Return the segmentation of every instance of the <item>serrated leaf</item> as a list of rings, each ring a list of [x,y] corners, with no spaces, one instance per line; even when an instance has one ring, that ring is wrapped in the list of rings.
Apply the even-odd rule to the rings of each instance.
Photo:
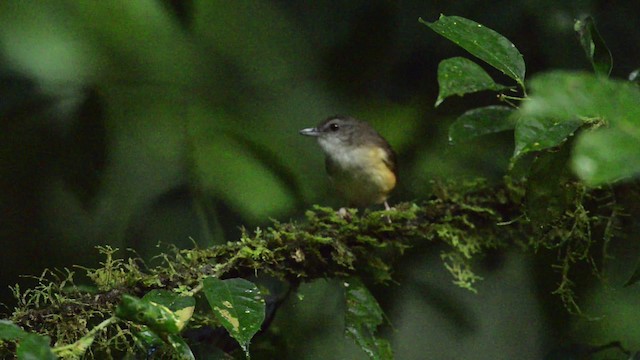
[[[513,157],[517,158],[528,152],[542,150],[558,146],[565,142],[569,136],[572,136],[577,129],[585,123],[578,118],[561,121],[550,118],[522,117],[517,122],[515,129],[515,149]]]
[[[454,95],[462,96],[466,94],[487,90],[499,91],[508,87],[496,83],[484,69],[474,62],[462,57],[455,57],[441,61],[438,67],[438,74],[439,94],[435,106],[439,106],[447,97]]]
[[[346,307],[345,320],[345,332],[347,336],[354,340],[367,355],[373,360],[392,359],[393,355],[389,344],[386,340],[377,338],[375,335],[377,327],[382,323],[383,317],[383,313],[377,301],[360,280],[354,278],[344,282]]]
[[[237,278],[222,280],[212,277],[206,277],[203,282],[203,290],[208,301],[215,315],[218,320],[234,339],[236,339],[249,357],[249,344],[251,339],[260,329],[265,317],[265,302],[257,286],[248,280]]]
[[[178,334],[181,331],[180,320],[177,315],[173,313],[170,309],[163,305],[155,303],[132,296],[123,294],[121,302],[116,309],[116,316],[120,318],[136,322],[136,323],[146,325],[155,332],[160,333]]]
[[[10,321],[6,320],[0,320],[0,340],[9,341],[19,340],[25,337],[28,333],[15,324]]]
[[[420,19],[418,20],[442,36],[452,41],[473,55],[486,62],[506,75],[513,79],[524,88],[525,69],[525,65],[523,57],[512,42],[497,32],[478,23],[462,17],[441,15],[437,21],[430,23]]]
[[[179,329],[182,330],[193,314],[195,307],[195,299],[191,296],[183,296],[167,290],[156,289],[147,293],[142,299],[154,303],[166,306],[170,310],[177,316]]]
[[[453,124],[449,128],[449,140],[451,143],[465,141],[478,136],[514,129],[516,122],[513,116],[515,109],[505,106],[494,105],[470,110],[459,116]]]
[[[575,20],[574,29],[578,35],[579,41],[585,52],[587,58],[591,63],[596,74],[601,76],[608,77],[611,72],[613,64],[612,56],[610,51],[606,45],[604,40],[599,33],[591,16],[588,16],[582,20]]]
[[[50,346],[50,338],[47,336],[43,336],[36,334],[28,334],[19,342],[16,353],[18,360],[50,360],[57,359]]]
[[[188,360],[195,360],[195,356],[190,348],[182,338],[178,335],[169,334],[167,337],[167,341],[172,347],[177,355],[179,359]]]

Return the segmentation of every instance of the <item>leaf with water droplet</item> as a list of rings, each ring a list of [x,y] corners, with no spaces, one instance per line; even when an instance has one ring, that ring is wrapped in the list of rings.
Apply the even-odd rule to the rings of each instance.
[[[439,106],[447,97],[454,95],[462,96],[466,94],[487,90],[498,91],[508,88],[507,87],[496,83],[483,68],[471,60],[461,57],[455,57],[441,61],[438,68],[438,74],[439,92],[435,107]]]
[[[516,81],[524,89],[525,67],[524,59],[513,43],[497,32],[485,26],[478,26],[478,23],[462,17],[441,15],[437,21],[430,23],[420,18],[419,21],[433,30],[442,36],[452,41],[472,54],[505,74]]]
[[[449,128],[449,141],[453,143],[465,141],[475,137],[484,135],[513,129],[516,123],[514,115],[515,109],[505,106],[487,106],[470,110],[461,115]]]
[[[550,118],[524,117],[520,117],[517,122],[515,128],[515,141],[514,160],[530,151],[538,151],[558,146],[564,143],[571,134],[577,129],[584,124],[583,120],[577,118],[560,121]]]
[[[352,278],[349,282],[345,282],[345,299],[346,303],[345,326],[345,331],[348,336],[353,339],[368,356],[371,360],[393,359],[392,351],[389,342],[375,336],[377,327],[382,323],[383,313],[377,301],[360,280],[356,278]]]
[[[203,282],[203,291],[217,319],[233,338],[237,340],[247,355],[249,357],[249,345],[250,341],[260,328],[265,318],[265,304],[263,299],[259,296],[253,296],[252,293],[261,294],[256,285],[249,281],[244,279],[238,278],[222,280],[212,277],[206,277]]]

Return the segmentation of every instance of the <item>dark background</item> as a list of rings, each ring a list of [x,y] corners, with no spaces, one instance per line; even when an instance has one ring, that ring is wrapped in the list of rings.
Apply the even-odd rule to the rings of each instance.
[[[390,203],[427,198],[434,180],[463,179],[481,176],[497,182],[503,176],[514,145],[511,133],[499,134],[450,147],[446,127],[465,109],[496,102],[491,93],[451,99],[435,109],[437,63],[447,57],[469,55],[418,22],[418,16],[433,22],[440,14],[464,16],[492,28],[510,39],[525,57],[528,77],[552,68],[590,70],[573,30],[574,19],[591,14],[614,56],[613,77],[623,77],[640,66],[640,3],[635,1],[341,1],[136,1],[2,1],[0,14],[0,302],[12,305],[9,286],[33,283],[19,275],[38,275],[45,269],[95,265],[100,259],[94,246],[107,244],[124,250],[130,248],[148,259],[171,243],[179,246],[206,245],[237,239],[242,225],[249,229],[270,224],[268,219],[299,219],[311,204],[341,206],[325,176],[322,154],[314,142],[297,134],[298,129],[311,126],[332,114],[348,114],[371,122],[389,141],[399,155],[399,185]],[[619,288],[626,270],[612,271],[607,281],[595,283],[580,294],[582,307],[599,322],[567,314],[557,297],[550,295],[560,277],[530,255],[519,252],[497,254],[478,266],[485,280],[478,285],[478,295],[456,288],[443,268],[435,245],[413,252],[397,269],[395,284],[377,291],[392,324],[387,333],[399,359],[452,358],[497,359],[535,359],[572,342],[599,344],[618,339],[638,349],[638,291]],[[364,358],[341,333],[339,283],[318,282],[303,286],[304,300],[292,296],[272,327],[287,335],[286,352],[290,358]],[[634,263],[634,254],[620,252],[617,263]],[[509,79],[488,69],[500,82],[510,85]]]

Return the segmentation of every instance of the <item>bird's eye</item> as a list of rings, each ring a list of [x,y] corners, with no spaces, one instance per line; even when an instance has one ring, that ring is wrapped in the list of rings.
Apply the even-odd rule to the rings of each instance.
[[[333,123],[329,125],[329,129],[332,131],[337,131],[340,127],[337,123]]]

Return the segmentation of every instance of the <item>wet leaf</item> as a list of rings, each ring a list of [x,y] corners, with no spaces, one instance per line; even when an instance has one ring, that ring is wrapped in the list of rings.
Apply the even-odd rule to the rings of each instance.
[[[435,106],[439,106],[447,97],[454,95],[462,96],[466,94],[487,90],[499,91],[508,87],[496,83],[484,69],[474,62],[462,57],[454,57],[440,62],[438,69],[439,94]]]
[[[237,278],[222,280],[212,277],[206,277],[203,283],[203,290],[208,301],[216,317],[233,338],[237,340],[248,356],[249,352],[249,343],[252,338],[260,329],[265,317],[265,302],[258,288],[251,282],[245,279]]]
[[[461,115],[449,128],[449,141],[452,143],[465,141],[478,136],[514,129],[516,122],[513,116],[515,109],[505,106],[487,106],[470,110]]]
[[[452,41],[473,55],[486,62],[506,75],[513,79],[524,88],[525,68],[524,59],[513,43],[503,36],[495,31],[480,24],[462,17],[441,15],[437,21],[430,23],[419,18],[420,22],[426,25],[442,36]]]
[[[377,327],[382,323],[383,317],[383,313],[377,301],[359,279],[352,278],[344,282],[346,304],[345,325],[345,331],[346,335],[353,339],[368,356],[372,360],[393,358],[391,347],[387,340],[378,338],[375,335]]]
[[[567,140],[569,136],[572,136],[577,129],[584,124],[584,121],[577,119],[578,118],[561,121],[550,118],[522,117],[518,121],[515,128],[515,145],[514,158],[517,158],[530,151],[538,151],[554,147],[559,146]]]

